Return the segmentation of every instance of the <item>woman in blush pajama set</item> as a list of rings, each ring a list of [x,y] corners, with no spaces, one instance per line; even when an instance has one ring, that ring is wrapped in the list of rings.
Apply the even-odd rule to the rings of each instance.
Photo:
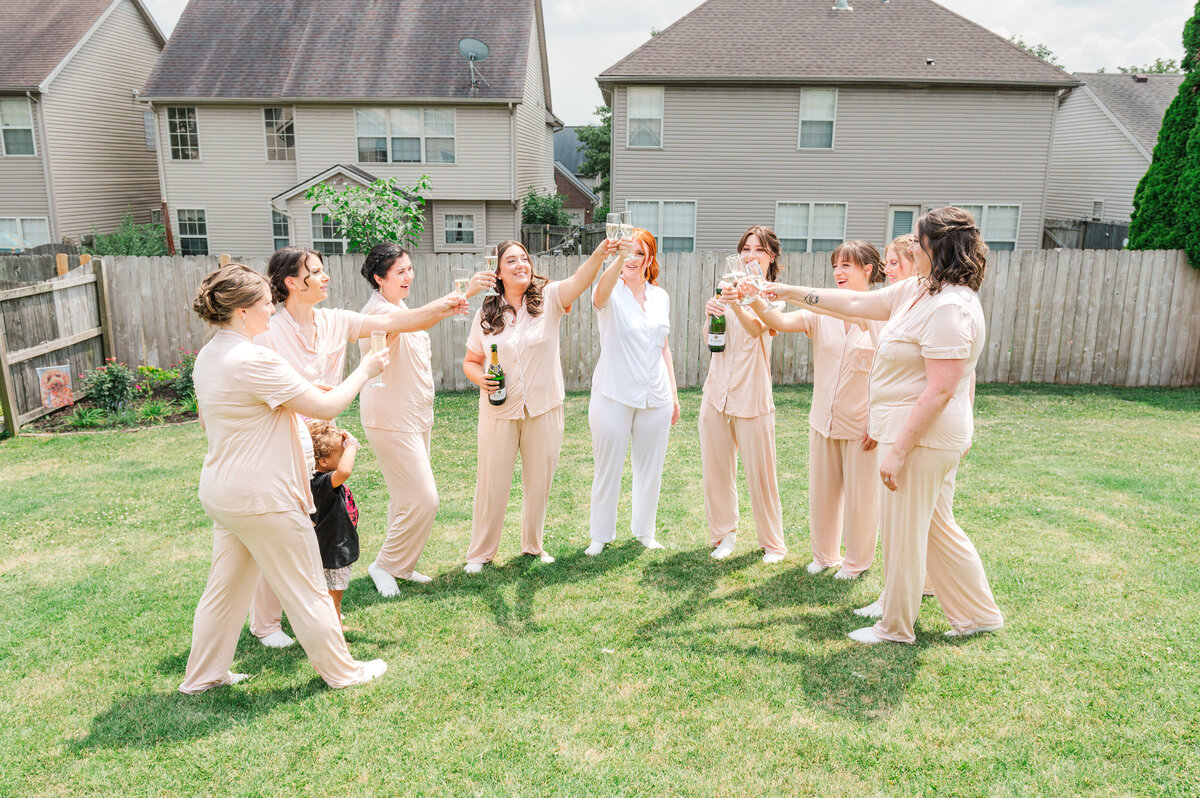
[[[736,320],[726,324],[726,342],[723,352],[713,353],[704,385],[698,422],[706,515],[715,559],[728,558],[735,548],[739,518],[736,476],[739,455],[745,471],[759,547],[764,551],[763,561],[769,564],[781,561],[787,552],[783,532],[782,509],[776,472],[775,419],[770,364],[771,332],[752,312],[737,303],[733,286],[725,287],[721,300],[711,298],[705,307],[708,316],[733,314]],[[772,230],[755,225],[744,233],[737,248],[744,257],[754,257],[768,280],[777,280],[780,242]]]
[[[288,612],[297,637],[317,672],[331,687],[340,688],[372,680],[387,670],[384,661],[358,662],[350,655],[325,580],[311,517],[313,502],[296,414],[331,417],[349,405],[360,387],[386,363],[386,353],[365,358],[346,381],[326,392],[314,388],[277,354],[253,342],[254,336],[268,328],[273,307],[266,280],[249,268],[236,263],[210,274],[200,286],[193,308],[218,330],[197,355],[194,374],[197,402],[209,445],[200,477],[199,499],[214,523],[212,562],[207,584],[196,608],[191,647],[181,691],[190,695],[247,678],[230,670],[246,613],[261,572]]]
[[[870,380],[870,436],[880,443],[881,521],[887,585],[882,616],[875,626],[852,631],[849,637],[861,643],[915,642],[914,628],[926,573],[950,624],[949,636],[956,637],[1000,629],[1004,625],[978,553],[953,516],[954,477],[961,455],[970,446],[973,430],[971,391],[973,370],[984,345],[985,323],[977,292],[984,276],[986,247],[973,217],[962,208],[948,207],[926,213],[918,221],[913,253],[918,276],[872,293],[773,286],[768,290],[820,310],[856,317],[889,320],[881,332]]]

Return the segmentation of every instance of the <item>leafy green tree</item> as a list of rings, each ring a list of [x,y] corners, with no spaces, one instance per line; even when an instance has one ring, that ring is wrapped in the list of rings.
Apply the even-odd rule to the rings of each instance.
[[[1156,58],[1155,63],[1142,66],[1117,66],[1117,71],[1123,74],[1177,74],[1181,72],[1180,65],[1175,59],[1168,59]]]
[[[313,211],[323,210],[331,221],[337,224],[348,241],[351,252],[366,252],[377,243],[397,243],[412,248],[416,248],[424,229],[424,196],[431,188],[430,177],[423,175],[410,187],[400,186],[395,177],[379,179],[365,188],[351,183],[340,189],[325,183],[318,183],[307,190],[305,198],[313,202]]]
[[[94,256],[162,256],[167,254],[165,227],[160,224],[136,224],[131,210],[128,207],[116,230],[109,234],[101,234],[93,225],[92,232],[92,244],[83,246],[83,251]]]
[[[1009,41],[1045,61],[1055,66],[1062,67],[1056,56],[1047,45],[1040,43],[1034,44],[1025,42],[1020,35],[1013,35]]]
[[[1197,95],[1200,90],[1200,70],[1196,69],[1200,52],[1200,2],[1196,2],[1194,16],[1185,25],[1183,39],[1185,55],[1181,66],[1187,74],[1176,97],[1165,113],[1150,167],[1139,183],[1135,194],[1129,236],[1129,248],[1134,249],[1185,249],[1193,266],[1200,268],[1200,199],[1194,195],[1200,188],[1200,128],[1197,123]]]
[[[522,224],[540,224],[561,226],[570,225],[570,219],[563,206],[566,199],[564,195],[551,192],[543,196],[539,195],[531,188],[522,203]]]
[[[584,154],[584,159],[579,168],[582,175],[600,179],[597,189],[606,208],[609,203],[611,168],[611,134],[612,120],[611,109],[607,106],[599,106],[594,111],[600,119],[599,124],[580,126],[575,131],[581,144],[580,148]]]

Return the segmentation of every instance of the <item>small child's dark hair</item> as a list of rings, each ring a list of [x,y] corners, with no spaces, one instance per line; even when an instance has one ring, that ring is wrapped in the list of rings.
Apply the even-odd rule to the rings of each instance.
[[[342,439],[343,431],[328,421],[310,420],[307,423],[308,430],[313,442],[314,459],[319,460],[332,454],[338,443]]]

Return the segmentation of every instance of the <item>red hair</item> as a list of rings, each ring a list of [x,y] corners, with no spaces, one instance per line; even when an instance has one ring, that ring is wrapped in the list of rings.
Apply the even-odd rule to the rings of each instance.
[[[659,274],[659,265],[657,259],[657,246],[654,236],[647,230],[640,228],[634,228],[633,238],[641,243],[646,254],[646,259],[644,269],[644,278],[650,285],[657,285],[657,278]]]

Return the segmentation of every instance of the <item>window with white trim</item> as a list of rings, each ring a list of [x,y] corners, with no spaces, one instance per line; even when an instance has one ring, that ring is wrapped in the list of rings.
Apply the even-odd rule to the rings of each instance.
[[[471,214],[447,214],[444,221],[445,233],[445,243],[452,245],[471,245],[475,244],[474,231],[475,216]]]
[[[181,255],[208,255],[209,251],[207,234],[206,211],[202,209],[181,209],[177,209],[179,240],[179,250]]]
[[[157,147],[155,116],[154,112],[150,110],[143,110],[143,124],[146,150],[151,151],[155,151]]]
[[[293,109],[289,107],[265,107],[263,112],[266,141],[266,153],[268,161],[296,161],[293,113]]]
[[[349,243],[340,224],[333,220],[326,214],[313,212],[311,217],[313,244],[313,249],[324,255],[343,255],[349,250]]]
[[[834,136],[837,101],[837,89],[802,89],[800,93],[800,101],[798,149],[832,149],[834,145]]]
[[[775,231],[780,240],[782,250],[788,252],[823,252],[832,251],[845,240],[846,203],[820,203],[776,202]]]
[[[1016,249],[1019,232],[1020,205],[963,204],[953,203],[958,207],[968,211],[974,216],[985,242],[989,248],[995,251],[1012,251]]]
[[[452,164],[456,162],[456,113],[454,109],[412,108],[370,108],[355,110],[358,159],[359,163],[445,163]]]
[[[200,155],[196,107],[168,107],[166,111],[167,117],[171,160],[200,160]]]
[[[627,148],[662,148],[664,88],[660,86],[629,86],[627,90]]]
[[[1092,218],[1096,220],[1102,219],[1104,214],[1105,200],[1094,200],[1092,204]]]
[[[278,250],[291,244],[290,227],[290,220],[288,216],[272,209],[272,228],[274,249]]]
[[[162,208],[152,208],[150,211],[150,219],[152,224],[160,225],[163,223]]]
[[[24,249],[51,243],[48,220],[44,217],[10,217],[0,219],[0,250],[12,248],[14,243],[18,246],[14,248]]]
[[[630,212],[633,225],[648,230],[656,238],[659,252],[693,252],[695,247],[695,233],[696,203],[692,201],[640,201],[628,200],[625,208]]]
[[[36,155],[36,149],[34,140],[31,105],[28,98],[0,98],[0,154],[7,156]]]

